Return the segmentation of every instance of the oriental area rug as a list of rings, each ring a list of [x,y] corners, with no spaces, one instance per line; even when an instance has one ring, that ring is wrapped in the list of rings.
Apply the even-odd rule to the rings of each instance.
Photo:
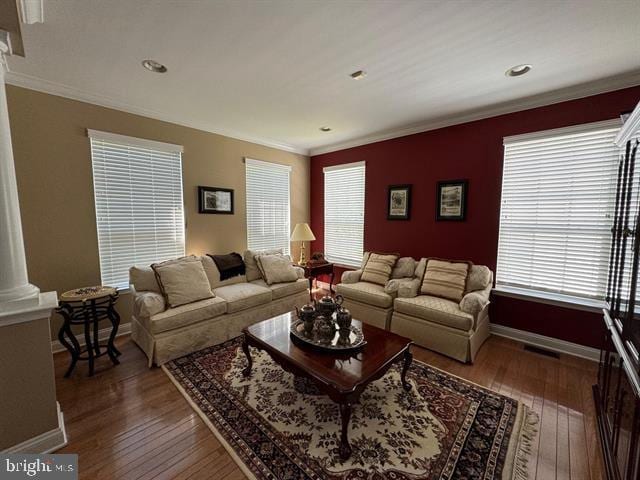
[[[326,396],[307,393],[294,385],[295,377],[281,369],[266,353],[252,349],[254,364],[250,377],[244,378],[241,371],[247,364],[239,336],[222,344],[204,349],[165,364],[162,368],[249,478],[288,480],[310,479],[351,480],[527,479],[531,446],[537,434],[538,415],[518,401],[486,389],[415,360],[406,377],[413,387],[409,392],[402,389],[400,367],[392,367],[385,376],[370,384],[354,406],[349,428],[349,439],[353,452],[349,459],[342,463],[338,451],[340,432],[339,407]]]

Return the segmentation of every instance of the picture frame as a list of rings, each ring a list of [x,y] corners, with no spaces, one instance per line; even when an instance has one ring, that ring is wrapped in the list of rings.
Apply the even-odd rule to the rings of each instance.
[[[387,220],[410,220],[411,198],[411,191],[412,185],[408,184],[404,184],[402,185],[391,185],[388,187],[387,198]]]
[[[216,187],[198,186],[198,199],[199,213],[204,214],[234,214],[234,190],[225,188]]]
[[[467,198],[468,180],[449,180],[437,182],[436,196],[436,221],[464,221],[466,217],[467,203]]]

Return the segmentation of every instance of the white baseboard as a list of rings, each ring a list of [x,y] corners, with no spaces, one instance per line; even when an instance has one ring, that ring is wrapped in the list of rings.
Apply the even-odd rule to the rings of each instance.
[[[597,349],[566,341],[504,326],[491,323],[490,328],[491,334],[512,339],[527,344],[535,346],[560,353],[567,354],[593,361],[598,362],[600,357],[600,351]]]
[[[58,421],[58,427],[54,429],[27,440],[21,443],[2,451],[3,454],[27,453],[32,454],[45,454],[54,452],[67,445],[68,441],[64,421],[64,417],[58,402],[56,401]]]
[[[124,335],[130,334],[131,330],[131,323],[119,324],[118,332],[116,336],[117,337]],[[52,353],[58,353],[56,352],[66,351],[66,348],[56,339],[51,342]],[[102,329],[98,332],[100,342],[107,341],[111,332],[111,327],[106,328]],[[80,346],[85,346],[84,335],[76,335],[78,342]]]

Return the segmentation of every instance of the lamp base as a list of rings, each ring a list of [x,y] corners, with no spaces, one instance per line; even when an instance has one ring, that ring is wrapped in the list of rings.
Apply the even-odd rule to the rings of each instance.
[[[298,265],[303,266],[305,266],[307,262],[306,257],[305,246],[304,242],[301,242],[300,256],[299,260]]]

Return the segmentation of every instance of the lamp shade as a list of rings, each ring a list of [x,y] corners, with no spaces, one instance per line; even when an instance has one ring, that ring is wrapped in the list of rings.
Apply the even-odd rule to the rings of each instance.
[[[312,241],[317,240],[307,223],[298,223],[295,227],[291,236],[290,241]]]

